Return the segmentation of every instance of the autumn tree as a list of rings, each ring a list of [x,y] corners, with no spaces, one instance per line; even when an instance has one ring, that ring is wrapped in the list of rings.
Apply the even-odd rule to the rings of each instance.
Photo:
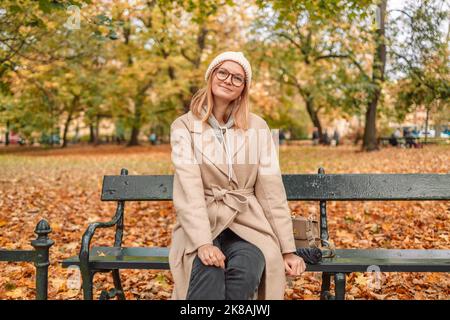
[[[314,126],[318,128],[321,139],[323,139],[323,130],[320,115],[321,111],[332,104],[338,97],[335,92],[338,87],[331,84],[336,81],[343,64],[348,68],[352,68],[358,72],[363,69],[362,63],[358,62],[358,54],[362,51],[358,47],[359,43],[353,40],[361,34],[358,29],[354,37],[355,29],[351,23],[355,21],[362,21],[367,15],[364,9],[370,2],[366,1],[360,2],[346,1],[344,6],[340,1],[319,2],[315,1],[292,1],[288,3],[281,1],[258,1],[259,6],[263,9],[259,22],[256,26],[256,30],[264,29],[262,43],[266,43],[266,48],[271,54],[267,56],[273,65],[272,74],[286,84],[292,86],[303,99],[307,111]]]
[[[390,71],[393,76],[401,77],[398,82],[400,87],[396,93],[396,108],[397,114],[400,119],[406,114],[421,106],[425,107],[426,113],[425,130],[428,131],[428,121],[431,112],[448,112],[450,104],[450,70],[448,60],[449,54],[450,26],[448,22],[448,8],[445,10],[445,1],[423,1],[417,2],[407,1],[403,10],[395,10],[399,23],[392,26],[390,32],[393,38],[397,40],[393,44],[389,53],[394,63]]]
[[[14,127],[20,129],[21,133],[28,137],[35,131],[52,135],[59,135],[59,124],[62,123],[63,148],[67,143],[67,132],[72,120],[78,115],[86,111],[86,107],[101,96],[97,80],[102,79],[98,69],[98,52],[101,52],[102,43],[96,33],[98,27],[94,24],[86,24],[83,28],[75,29],[67,27],[67,12],[63,10],[46,10],[42,18],[43,24],[41,32],[46,35],[33,42],[32,46],[24,49],[14,60],[15,67],[9,70],[3,78],[10,88],[9,93],[13,95],[14,107],[9,107],[7,119],[10,123],[14,123]]]

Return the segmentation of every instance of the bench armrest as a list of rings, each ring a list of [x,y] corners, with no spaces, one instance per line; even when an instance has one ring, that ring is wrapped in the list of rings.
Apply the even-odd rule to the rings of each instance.
[[[81,247],[79,254],[80,268],[88,267],[89,260],[89,256],[90,244],[95,232],[97,228],[105,228],[112,227],[116,225],[118,226],[118,231],[117,229],[116,236],[115,245],[120,245],[122,236],[123,228],[123,219],[124,205],[124,201],[119,201],[118,204],[115,215],[111,221],[107,222],[98,222],[90,223],[88,227],[82,237]]]

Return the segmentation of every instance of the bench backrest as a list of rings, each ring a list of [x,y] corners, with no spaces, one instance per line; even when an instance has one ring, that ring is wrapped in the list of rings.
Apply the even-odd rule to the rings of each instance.
[[[450,174],[284,174],[282,177],[288,200],[308,200],[329,201],[352,200],[356,201],[369,200],[450,200]],[[122,169],[122,175],[114,176],[104,176],[101,200],[106,201],[151,201],[172,200],[173,175],[149,175],[129,176],[126,169]]]
[[[319,200],[320,212],[320,239],[329,240],[326,205],[327,201],[354,200],[450,200],[450,174],[324,174],[324,169],[320,168],[318,174],[286,174],[281,176],[286,190],[288,200]],[[173,175],[150,175],[128,176],[127,169],[122,169],[120,176],[104,176],[101,200],[106,201],[119,201],[114,219],[117,223],[115,246],[121,246],[123,230],[124,212],[124,201],[151,201],[172,200],[173,182]]]

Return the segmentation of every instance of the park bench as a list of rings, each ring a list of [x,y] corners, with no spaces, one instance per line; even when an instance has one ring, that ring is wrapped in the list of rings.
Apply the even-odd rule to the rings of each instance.
[[[423,147],[425,145],[450,144],[450,138],[434,137],[428,137],[426,140],[425,137],[412,137],[411,139],[417,143],[419,147]],[[384,147],[389,146],[391,137],[379,137],[378,140],[378,144]],[[397,137],[398,146],[401,147],[407,147],[406,138],[402,137]]]
[[[31,241],[31,244],[34,248],[34,250],[8,250],[0,249],[0,261],[7,262],[34,262],[36,270],[36,300],[47,300],[48,286],[48,269],[50,264],[49,257],[49,249],[54,244],[53,240],[49,239],[48,234],[51,233],[51,228],[46,220],[43,219],[37,224],[34,232],[37,234],[37,238]]]
[[[151,269],[160,270],[169,269],[168,256],[169,249],[164,247],[122,247],[122,238],[124,230],[124,211],[126,201],[153,201],[172,200],[173,175],[154,175],[128,176],[127,169],[122,169],[119,176],[104,176],[101,197],[101,201],[118,201],[115,215],[111,221],[91,223],[83,235],[79,255],[63,260],[63,267],[80,267],[84,299],[93,299],[93,275],[98,272],[112,272],[114,288],[108,291],[103,290],[100,295],[100,299],[108,299],[112,298],[125,299],[119,273],[119,269]],[[303,201],[318,201],[320,209],[320,237],[328,241],[327,201],[344,201],[429,200],[450,200],[450,174],[325,174],[321,167],[318,174],[287,174],[282,176],[288,200]],[[381,272],[450,272],[450,250],[408,250],[386,249],[337,249],[335,257],[323,259],[318,265],[307,265],[307,271],[322,272],[321,299],[345,299],[346,275],[353,272],[370,272],[374,266]],[[114,246],[90,248],[90,243],[96,229],[116,226]],[[334,296],[330,291],[330,282],[334,278],[335,288]]]

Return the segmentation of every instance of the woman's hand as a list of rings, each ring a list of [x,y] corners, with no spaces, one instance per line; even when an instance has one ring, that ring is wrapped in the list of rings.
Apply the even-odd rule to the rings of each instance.
[[[200,259],[204,265],[213,265],[224,269],[225,268],[225,264],[224,262],[226,257],[225,256],[219,248],[211,244],[207,244],[200,246],[198,249],[198,253],[197,253]]]
[[[287,275],[292,276],[297,276],[304,272],[306,269],[306,265],[303,259],[297,255],[293,253],[285,253],[287,254],[283,254],[283,258]]]

